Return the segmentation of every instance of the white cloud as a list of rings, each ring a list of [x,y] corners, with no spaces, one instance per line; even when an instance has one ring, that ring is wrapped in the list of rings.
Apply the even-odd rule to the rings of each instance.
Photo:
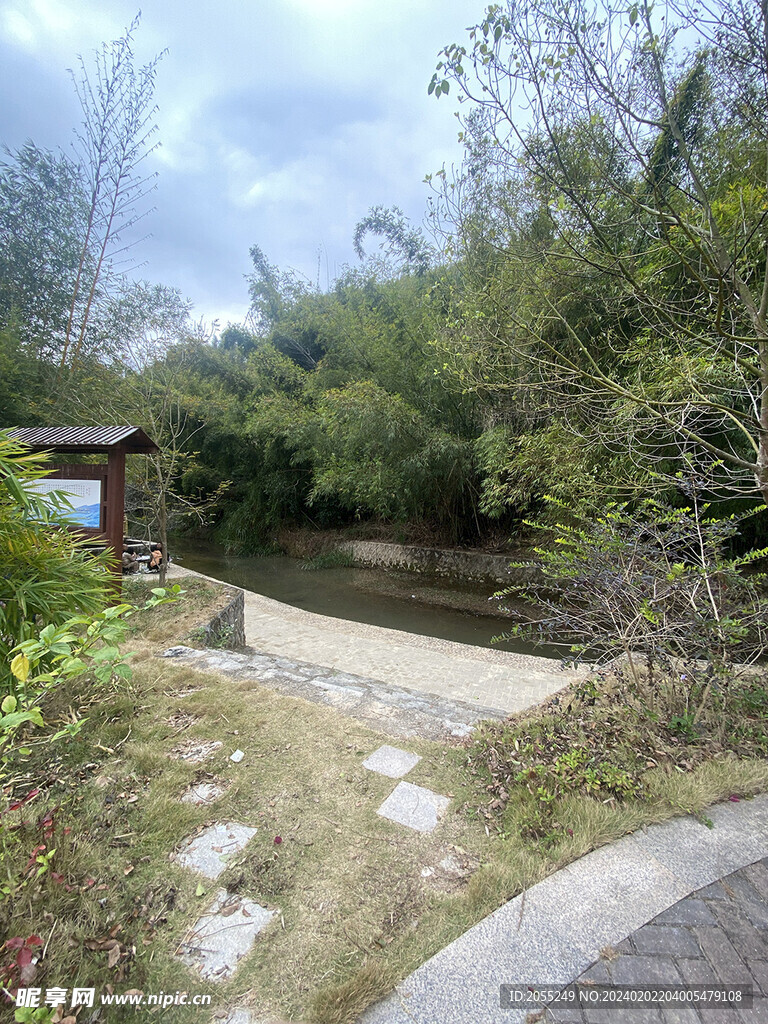
[[[425,94],[441,46],[463,37],[463,26],[482,15],[484,0],[473,14],[466,0],[315,0],[143,0],[143,17],[135,38],[138,64],[169,48],[157,72],[158,136],[162,144],[147,164],[159,170],[156,213],[141,226],[153,234],[142,250],[154,278],[184,288],[202,311],[223,319],[247,306],[248,246],[258,242],[272,261],[315,277],[318,247],[323,247],[331,273],[352,256],[353,227],[373,204],[399,205],[418,223],[425,204],[424,174],[456,159],[456,125],[451,115],[452,98],[439,104]],[[16,148],[29,136],[42,147],[65,143],[79,117],[66,70],[104,41],[120,36],[135,14],[140,0],[0,0],[0,81],[5,81],[6,104],[0,103],[0,142]]]
[[[6,9],[1,12],[3,32],[7,38],[23,49],[32,52],[36,45],[36,35],[32,23],[20,10]]]
[[[111,15],[106,4],[73,3],[69,0],[5,0],[0,6],[0,19],[10,41],[27,51],[45,57],[59,53],[68,65],[72,64],[77,54],[96,48],[103,40],[121,34],[126,26]]]

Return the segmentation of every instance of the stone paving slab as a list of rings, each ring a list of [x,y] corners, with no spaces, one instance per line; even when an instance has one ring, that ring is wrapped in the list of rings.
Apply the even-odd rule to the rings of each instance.
[[[579,671],[561,671],[559,662],[539,657],[477,647],[316,614],[245,591],[245,622],[247,643],[257,649],[322,665],[389,684],[425,691],[450,700],[477,701],[480,705],[510,712],[530,707],[579,677]]]
[[[208,805],[212,803],[226,792],[226,787],[210,781],[202,781],[189,786],[181,796],[181,802],[197,805]]]
[[[428,789],[405,782],[400,782],[393,792],[378,809],[376,814],[420,832],[432,832],[450,804],[450,799],[435,793]]]
[[[250,1012],[245,1009],[239,1008],[229,1012],[226,1017],[219,1021],[218,1024],[253,1024],[253,1018]]]
[[[707,814],[713,823],[712,829],[696,818],[677,819],[633,835],[633,841],[659,861],[663,863],[678,877],[684,880],[689,890],[697,889],[762,856],[764,849],[764,838],[768,833],[768,805],[763,814],[755,812],[754,831],[750,834],[744,834],[735,818],[728,810],[734,804],[722,804],[711,809]]]
[[[187,740],[172,750],[169,755],[172,760],[182,760],[191,764],[200,764],[223,746],[222,741],[203,741]]]
[[[690,1007],[664,1008],[656,1018],[667,1024],[687,1021],[696,1024],[706,1020],[758,1024],[768,1023],[768,860],[767,856],[753,865],[738,870],[700,889],[637,930],[615,947],[616,956],[598,962],[577,979],[579,983],[646,985],[651,984],[751,985],[754,995],[752,1008],[707,1010]],[[554,1024],[591,1024],[610,1019],[605,1012],[575,1008],[564,1012],[550,1007],[547,1017]],[[635,1011],[636,1020],[646,1020],[638,1014],[654,1012],[649,1009]]]
[[[626,966],[616,969],[618,978],[632,975],[628,955],[636,958],[634,967],[660,977],[661,963],[670,962],[669,937],[652,930],[637,946],[621,944],[651,921],[654,928],[683,927],[694,936],[704,957],[674,957],[675,977],[691,983],[707,980],[702,971],[735,983],[748,972],[756,984],[768,983],[768,962],[761,958],[768,923],[762,924],[768,903],[768,870],[764,862],[754,865],[756,847],[768,858],[768,793],[749,800],[718,805],[708,812],[715,826],[710,830],[690,817],[651,827],[591,853],[513,899],[437,954],[401,983],[391,995],[366,1010],[358,1024],[525,1024],[527,1011],[500,1009],[500,984],[568,984],[593,967],[606,945],[618,950]],[[682,1022],[692,1018],[647,1009],[604,1016],[605,1011],[589,1010],[586,1016],[558,1017],[558,1024],[596,1024],[607,1019],[613,1024]],[[676,827],[681,850],[687,841],[694,844],[687,857],[702,859],[709,884],[697,892],[690,912],[681,903],[693,890],[687,861],[672,857]],[[761,1007],[761,1016],[733,1016],[731,1011],[702,1011],[695,1024],[763,1024],[768,1018]],[[728,906],[729,889],[739,895],[742,916],[738,925],[718,905]],[[710,878],[719,860],[738,871],[722,884]],[[702,905],[718,926],[702,923]],[[680,917],[696,917],[696,923],[680,925]],[[690,953],[693,947],[686,940],[680,951]]]
[[[242,958],[250,949],[256,937],[277,913],[267,909],[246,898],[229,895],[223,888],[217,894],[213,903],[206,913],[201,916],[179,946],[177,953],[178,959],[198,971],[203,979],[220,982],[229,978]]]
[[[181,866],[198,872],[211,879],[216,879],[225,869],[230,858],[242,850],[256,833],[258,829],[236,823],[216,823],[207,828],[187,842],[175,855],[175,862]]]
[[[390,778],[400,778],[409,772],[421,759],[419,755],[385,744],[372,753],[362,764],[367,769]]]

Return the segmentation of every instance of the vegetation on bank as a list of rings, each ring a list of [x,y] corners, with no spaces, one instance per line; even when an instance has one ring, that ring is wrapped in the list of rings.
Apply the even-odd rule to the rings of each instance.
[[[481,727],[465,745],[409,740],[407,745],[423,757],[409,778],[451,797],[449,813],[433,834],[414,834],[375,814],[392,783],[362,768],[362,760],[383,742],[403,743],[328,709],[272,692],[257,683],[207,674],[154,657],[158,649],[191,637],[221,604],[218,590],[201,580],[185,581],[170,594],[150,589],[145,577],[129,581],[123,604],[110,604],[102,566],[63,546],[55,507],[39,522],[30,503],[40,462],[7,445],[0,468],[0,553],[4,559],[20,542],[19,524],[33,523],[36,574],[25,581],[33,594],[73,562],[82,576],[71,576],[66,599],[28,619],[14,613],[13,578],[3,600],[6,672],[0,718],[0,908],[2,985],[8,990],[81,986],[122,993],[184,990],[210,993],[218,1007],[258,992],[257,1010],[327,1024],[349,1024],[367,1004],[492,910],[573,859],[642,825],[692,810],[703,817],[713,800],[746,798],[768,786],[768,682],[762,672],[739,678],[716,650],[705,662],[661,663],[664,629],[652,664],[587,680],[540,709]],[[257,836],[221,879],[228,888],[280,913],[229,982],[208,984],[179,965],[174,953],[215,888],[171,861],[174,848],[213,818],[256,824]],[[190,784],[216,781],[224,790],[212,807],[181,802]],[[224,743],[220,750],[197,766],[182,754],[212,741]],[[17,1008],[17,1021],[54,1022],[60,1011]],[[101,587],[103,607],[85,609],[92,587]],[[247,754],[236,768],[227,758],[236,746]],[[165,1019],[182,1021],[184,1008],[172,1007]],[[112,1008],[116,1020],[136,1012]],[[118,647],[128,638],[131,655]]]
[[[466,162],[454,175],[432,175],[432,244],[395,209],[371,209],[354,232],[359,265],[345,269],[326,291],[273,264],[253,245],[249,318],[213,334],[191,324],[188,305],[172,288],[120,278],[110,263],[111,241],[88,236],[88,152],[79,164],[31,144],[7,156],[0,170],[0,425],[98,422],[105,414],[149,428],[164,450],[146,473],[135,467],[130,498],[133,525],[152,531],[165,519],[178,526],[206,520],[232,549],[246,553],[269,543],[285,523],[319,528],[377,521],[427,532],[439,543],[478,543],[509,537],[524,517],[546,516],[545,494],[599,508],[604,499],[631,500],[661,493],[676,502],[678,471],[693,479],[728,512],[765,496],[766,313],[763,300],[766,269],[765,86],[764,9],[735,0],[717,0],[705,22],[687,0],[675,4],[666,23],[646,2],[623,11],[553,0],[536,0],[526,8],[538,45],[528,47],[522,14],[514,4],[493,5],[465,40],[447,46],[430,88],[444,102],[453,87],[465,101],[462,131]],[[147,111],[158,63],[129,74],[133,28],[115,44],[126,91]],[[120,107],[99,126],[112,142],[132,131]],[[747,543],[766,534],[761,517],[749,521]],[[138,161],[149,137],[130,137]]]

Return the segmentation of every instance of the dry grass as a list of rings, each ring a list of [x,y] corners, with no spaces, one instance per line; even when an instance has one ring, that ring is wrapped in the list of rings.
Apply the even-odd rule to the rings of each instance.
[[[495,908],[571,860],[650,821],[706,806],[733,793],[748,795],[768,787],[768,766],[761,759],[706,762],[687,775],[658,769],[647,777],[645,801],[607,803],[576,793],[563,795],[557,811],[564,828],[553,845],[521,839],[521,826],[531,808],[531,795],[521,786],[490,819],[484,814],[489,796],[467,748],[423,741],[393,740],[327,708],[276,693],[257,684],[239,682],[155,658],[153,652],[202,620],[212,596],[206,584],[190,594],[188,608],[162,607],[132,638],[134,678],[110,693],[94,694],[87,729],[72,744],[41,752],[34,767],[47,807],[59,805],[52,873],[0,906],[0,925],[7,936],[37,933],[50,941],[34,982],[38,986],[81,984],[150,991],[211,991],[217,1005],[251,1005],[261,1016],[333,1024],[352,1022],[366,1005]],[[175,949],[198,914],[205,909],[219,883],[279,912],[230,981],[212,987],[174,960]],[[433,834],[418,834],[380,818],[375,811],[396,783],[361,767],[365,757],[384,742],[407,747],[423,757],[407,780],[454,797],[447,817]],[[202,879],[168,860],[184,839],[216,820],[256,825],[257,835],[216,884]],[[213,778],[229,787],[213,806],[182,804],[178,798],[192,783]],[[224,745],[200,765],[169,757],[176,747],[218,740]],[[25,811],[29,824],[18,831],[21,846],[35,846],[37,812]],[[466,877],[454,877],[438,867],[449,854],[468,867]],[[189,1021],[189,1011],[170,1007],[162,1021]],[[136,1020],[135,1010],[113,1010],[109,1021]],[[237,747],[247,754],[238,766],[227,759]],[[117,961],[106,947],[114,938],[120,945]],[[59,711],[64,712],[67,694],[60,694]]]

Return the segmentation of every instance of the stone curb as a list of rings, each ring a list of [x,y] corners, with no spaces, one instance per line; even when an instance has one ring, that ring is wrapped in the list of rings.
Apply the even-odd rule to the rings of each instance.
[[[421,966],[383,1000],[366,1010],[358,1024],[522,1024],[528,1011],[500,1009],[499,985],[539,983],[562,987],[576,979],[599,958],[601,949],[617,944],[687,895],[768,855],[768,793],[750,800],[717,805],[707,812],[715,826],[711,829],[690,816],[646,828],[586,855],[505,904]]]

